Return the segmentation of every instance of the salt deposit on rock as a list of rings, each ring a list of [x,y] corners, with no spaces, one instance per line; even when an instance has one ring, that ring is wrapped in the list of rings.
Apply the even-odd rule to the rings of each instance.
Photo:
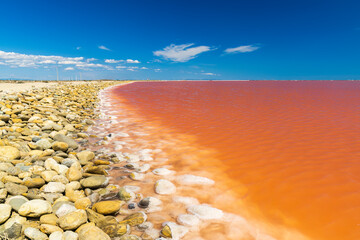
[[[199,203],[199,201],[195,198],[191,197],[175,196],[174,198],[173,196],[173,201],[179,203],[184,204],[186,206],[194,205],[198,205]]]
[[[187,211],[197,216],[198,218],[206,220],[217,219],[221,219],[223,216],[223,211],[212,207],[208,205],[204,204],[200,205],[195,205],[188,207]]]
[[[172,183],[170,181],[163,179],[159,179],[155,184],[155,191],[157,194],[166,195],[174,194],[176,191],[176,186]]]
[[[182,175],[177,177],[176,179],[177,183],[181,184],[182,185],[203,185],[210,186],[214,184],[215,182],[212,180],[208,178],[204,177],[197,176],[188,174],[184,175]]]
[[[177,219],[178,222],[183,225],[188,226],[190,227],[199,225],[200,221],[198,217],[194,215],[188,214],[182,214],[178,216]]]
[[[164,236],[172,239],[173,240],[178,240],[182,238],[188,231],[188,228],[177,224],[173,222],[166,222],[164,223],[163,224],[163,229],[161,232]]]
[[[155,175],[164,176],[174,174],[175,172],[166,168],[159,168],[155,169],[152,171]]]

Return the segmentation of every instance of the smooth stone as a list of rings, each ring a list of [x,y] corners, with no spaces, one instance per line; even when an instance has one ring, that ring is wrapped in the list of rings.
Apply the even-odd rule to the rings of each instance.
[[[5,182],[5,187],[8,193],[10,193],[10,194],[15,196],[16,195],[20,195],[27,192],[28,190],[29,189],[25,186],[17,184],[10,182],[6,183]]]
[[[111,240],[111,238],[104,232],[99,228],[95,226],[90,226],[90,225],[81,229],[78,234],[79,234],[79,240]]]
[[[54,140],[60,142],[64,142],[68,144],[68,148],[69,147],[73,149],[77,149],[78,147],[78,145],[73,139],[62,134],[58,134],[53,137]]]
[[[123,224],[119,224],[119,223],[115,217],[111,216],[107,216],[105,217],[104,217],[96,223],[96,226],[100,228],[102,230],[108,235],[112,238],[115,238],[123,235],[129,232],[131,230],[130,229],[129,225]]]
[[[78,209],[82,209],[86,210],[85,209],[90,207],[91,205],[92,204],[90,199],[86,197],[85,198],[81,198],[76,201],[75,203],[75,207]]]
[[[157,194],[166,195],[174,194],[176,192],[176,188],[174,184],[169,181],[164,179],[159,179],[155,184],[155,191]]]
[[[52,234],[53,232],[62,231],[63,231],[62,229],[57,226],[48,224],[41,224],[40,227],[41,232],[48,234]]]
[[[17,196],[13,197],[11,199],[7,200],[9,205],[11,205],[12,209],[13,209],[17,212],[18,212],[21,206],[25,203],[29,201],[29,200],[24,197],[20,196]]]
[[[46,234],[41,232],[41,231],[35,228],[31,227],[27,227],[24,232],[25,236],[31,239],[32,240],[47,240],[48,238]]]
[[[185,227],[177,224],[173,222],[167,222],[163,224],[163,227],[161,231],[161,235],[162,235],[165,237],[170,238],[174,240],[178,240],[182,238],[188,231],[189,230]]]
[[[141,240],[141,238],[135,235],[127,235],[120,237],[120,239],[118,240]]]
[[[51,182],[52,178],[57,175],[57,172],[56,171],[48,170],[49,171],[44,171],[39,175],[47,182]]]
[[[178,184],[185,185],[199,185],[210,186],[215,184],[215,181],[212,180],[208,178],[204,177],[197,176],[188,174],[184,175],[182,175],[177,177],[176,180]]]
[[[130,215],[126,217],[121,221],[118,223],[123,224],[127,224],[131,226],[135,226],[144,223],[147,219],[147,215],[143,212],[140,211],[140,212],[135,213]]]
[[[37,199],[33,200],[30,200],[30,201],[23,204],[20,208],[18,212],[21,216],[32,217],[39,217],[42,215],[53,212],[52,211],[52,208],[49,202],[48,202],[44,200]]]
[[[61,228],[65,230],[72,230],[77,228],[81,225],[87,222],[87,215],[85,211],[80,209],[73,212],[67,214],[59,218],[58,223]]]
[[[139,181],[144,180],[145,176],[145,174],[134,172],[133,172],[129,175],[130,179],[137,181]]]
[[[14,222],[11,226],[11,227],[6,229],[4,232],[7,237],[11,239],[17,239],[21,237],[21,235],[22,225],[16,222]]]
[[[24,185],[29,188],[38,188],[42,187],[45,183],[45,180],[41,178],[29,178],[25,180],[24,179],[23,185]]]
[[[57,215],[55,216],[60,217],[64,216],[69,213],[73,212],[77,210],[73,203],[68,201],[57,201],[53,206],[53,212]]]
[[[74,232],[70,231],[65,231],[63,235],[63,240],[78,240],[78,234]]]
[[[154,212],[160,211],[162,210],[161,205],[162,205],[162,201],[160,199],[153,197],[148,197],[141,200],[138,205],[141,208],[143,208],[147,210],[145,211],[149,213]]]
[[[79,160],[79,161],[81,164],[82,165],[86,165],[87,163],[95,158],[95,154],[91,151],[83,151],[76,154],[76,155]]]
[[[44,214],[46,215],[42,215],[40,218],[40,223],[42,224],[46,224],[57,225],[57,221],[58,219],[55,214]]]
[[[0,204],[0,224],[4,223],[10,216],[12,208],[11,205],[7,204]]]
[[[42,139],[38,141],[37,140],[36,145],[42,149],[43,150],[49,149],[53,146],[52,145],[47,139]]]
[[[82,178],[82,174],[81,167],[80,163],[76,162],[74,163],[73,163],[66,173],[66,176],[69,181],[78,181]]]
[[[174,174],[174,171],[170,170],[166,168],[158,168],[156,170],[155,168],[152,172],[156,175],[163,176]]]
[[[119,199],[127,202],[131,200],[135,199],[135,193],[134,193],[131,191],[125,188],[120,188],[118,193]]]
[[[42,188],[42,192],[43,191],[46,193],[61,193],[65,191],[65,185],[63,183],[59,182],[50,182]]]
[[[0,146],[0,161],[5,161],[7,162],[20,158],[20,152],[17,148],[10,146]]]
[[[186,206],[194,205],[198,205],[199,203],[199,201],[195,198],[191,197],[175,196],[174,198],[173,196],[173,201],[177,203],[180,203]]]
[[[52,233],[49,235],[49,240],[63,240],[63,231],[56,231]]]
[[[59,142],[57,141],[52,144],[52,149],[56,151],[61,151],[65,152],[67,151],[69,147],[67,143],[63,142]]]
[[[86,188],[98,188],[103,186],[107,184],[108,183],[108,179],[104,176],[92,176],[81,180],[80,182],[83,187]]]
[[[199,218],[194,215],[188,214],[179,214],[177,218],[178,223],[182,224],[180,225],[188,226],[190,227],[199,225],[200,221]]]
[[[125,202],[123,201],[118,200],[116,201],[106,201],[98,202],[93,205],[92,210],[93,210],[101,214],[107,215],[116,213],[117,212],[120,210],[121,206],[123,206]]]
[[[217,209],[205,204],[200,204],[202,205],[194,205],[187,208],[187,210],[188,212],[193,214],[199,218],[204,220],[221,219],[223,216],[224,215],[222,210]]]

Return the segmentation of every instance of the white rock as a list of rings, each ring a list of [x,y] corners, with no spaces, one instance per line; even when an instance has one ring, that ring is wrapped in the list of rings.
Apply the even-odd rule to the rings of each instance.
[[[173,222],[166,222],[162,225],[165,226],[167,225],[170,228],[172,236],[172,240],[178,240],[182,238],[188,232],[188,228],[177,224]]]
[[[182,175],[177,177],[176,179],[177,183],[181,184],[182,185],[203,185],[210,186],[214,184],[215,184],[215,182],[209,178],[203,177],[188,174],[186,175]]]
[[[0,224],[1,224],[7,220],[10,216],[12,208],[9,204],[0,204]]]
[[[153,161],[153,157],[149,154],[143,154],[139,156],[141,161]]]
[[[36,199],[25,203],[22,205],[21,206],[18,212],[20,215],[30,217],[38,217],[44,214],[50,213],[52,212],[52,208],[50,203],[44,200]]]
[[[173,196],[173,201],[179,203],[184,204],[186,206],[194,205],[198,205],[199,203],[199,201],[195,198],[191,197],[175,196],[174,198]]]
[[[73,212],[77,210],[74,205],[69,204],[65,203],[63,204],[56,210],[55,215],[60,218],[60,217],[64,216],[69,213]]]
[[[150,165],[148,164],[143,164],[141,167],[137,168],[137,171],[143,173],[149,170],[150,169]]]
[[[194,215],[188,214],[182,214],[177,217],[178,224],[179,222],[182,225],[188,226],[190,227],[199,225],[200,221],[199,218]]]
[[[197,216],[198,218],[206,220],[217,219],[221,219],[223,216],[223,211],[212,207],[208,205],[204,204],[200,204],[202,205],[195,205],[188,207],[187,211]]]
[[[154,169],[152,172],[156,175],[164,176],[174,174],[175,172],[166,168],[156,168],[158,169]]]
[[[63,239],[61,240],[77,240],[78,238],[78,234],[72,231],[66,231],[63,235]]]
[[[157,194],[166,195],[174,194],[176,192],[176,188],[174,184],[169,181],[164,179],[159,179],[155,184],[155,191]]]
[[[140,191],[141,189],[139,186],[127,185],[123,187],[128,191],[134,192],[135,193]]]
[[[18,215],[15,215],[15,213],[12,217],[7,220],[4,224],[5,229],[7,229],[11,227],[14,223],[17,223],[21,225],[25,224],[26,220],[27,220],[26,217],[22,217]]]
[[[141,173],[134,172],[130,174],[130,178],[133,180],[140,181],[144,179],[145,177],[145,175]]]
[[[63,183],[59,182],[50,182],[42,188],[43,191],[47,193],[61,193],[65,191],[65,185]]]
[[[26,228],[24,232],[25,236],[31,239],[32,240],[46,240],[48,239],[47,235],[43,233],[39,230],[35,228],[29,227],[27,228]]]
[[[51,233],[49,237],[49,240],[62,240],[63,238],[63,232],[59,231],[58,231]]]

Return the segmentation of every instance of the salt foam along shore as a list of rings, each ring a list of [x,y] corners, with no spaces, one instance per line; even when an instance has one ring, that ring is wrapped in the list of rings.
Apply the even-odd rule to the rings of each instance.
[[[214,185],[214,181],[205,177],[189,174],[178,174],[174,171],[168,169],[167,161],[158,157],[162,150],[155,146],[148,148],[149,143],[144,140],[147,133],[133,127],[134,123],[132,117],[124,110],[120,99],[114,99],[111,95],[112,87],[100,91],[100,111],[101,121],[90,129],[97,134],[100,140],[96,143],[101,147],[97,150],[115,154],[121,162],[112,167],[122,176],[115,175],[115,181],[131,193],[132,199],[128,201],[128,209],[121,209],[120,213],[129,214],[133,211],[143,210],[148,217],[148,222],[138,226],[134,233],[145,239],[211,239],[200,237],[199,231],[206,230],[212,224],[220,222],[230,227],[233,231],[218,236],[223,239],[254,238],[271,240],[272,238],[249,225],[246,220],[237,215],[226,213],[207,204],[200,204],[198,200],[190,196],[181,196],[183,186],[191,188],[193,192],[199,191],[199,187],[205,189]],[[174,208],[178,209],[177,213],[172,212]]]

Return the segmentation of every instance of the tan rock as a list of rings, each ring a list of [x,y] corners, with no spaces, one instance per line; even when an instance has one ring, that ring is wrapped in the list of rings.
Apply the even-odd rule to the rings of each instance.
[[[81,198],[75,201],[75,206],[77,209],[81,209],[85,210],[85,209],[90,207],[91,206],[91,202],[89,198],[85,197],[83,198]]]
[[[45,183],[44,179],[40,178],[30,178],[26,180],[23,183],[23,185],[27,186],[29,188],[38,188],[42,187]]]
[[[98,202],[93,205],[92,210],[93,210],[101,214],[107,215],[116,213],[117,212],[120,210],[121,206],[122,206],[126,203],[123,201],[117,200],[115,201],[106,201]]]
[[[58,218],[57,218],[55,214],[44,214],[46,215],[42,215],[40,218],[40,223],[43,224],[57,225]]]
[[[52,145],[53,150],[57,151],[61,150],[60,151],[66,152],[68,148],[69,147],[67,143],[63,142],[54,142]]]
[[[104,232],[99,228],[95,226],[87,226],[83,228],[79,232],[79,240],[111,240],[111,238]]]
[[[63,232],[63,230],[59,227],[55,225],[45,224],[41,224],[40,227],[40,231],[44,233],[49,235],[50,234],[54,232],[59,231]]]
[[[71,212],[59,218],[58,223],[61,228],[65,230],[72,230],[77,228],[81,225],[87,222],[87,215],[85,211],[80,209],[73,212]]]
[[[0,146],[0,161],[11,161],[19,158],[20,156],[20,152],[17,148],[10,146]]]
[[[73,163],[66,173],[66,176],[69,181],[77,181],[81,179],[82,177],[81,165],[78,162],[74,162],[76,163]]]
[[[95,158],[95,154],[93,152],[89,151],[83,151],[76,154],[76,155],[79,160],[81,164],[82,165],[86,165],[87,163]]]

